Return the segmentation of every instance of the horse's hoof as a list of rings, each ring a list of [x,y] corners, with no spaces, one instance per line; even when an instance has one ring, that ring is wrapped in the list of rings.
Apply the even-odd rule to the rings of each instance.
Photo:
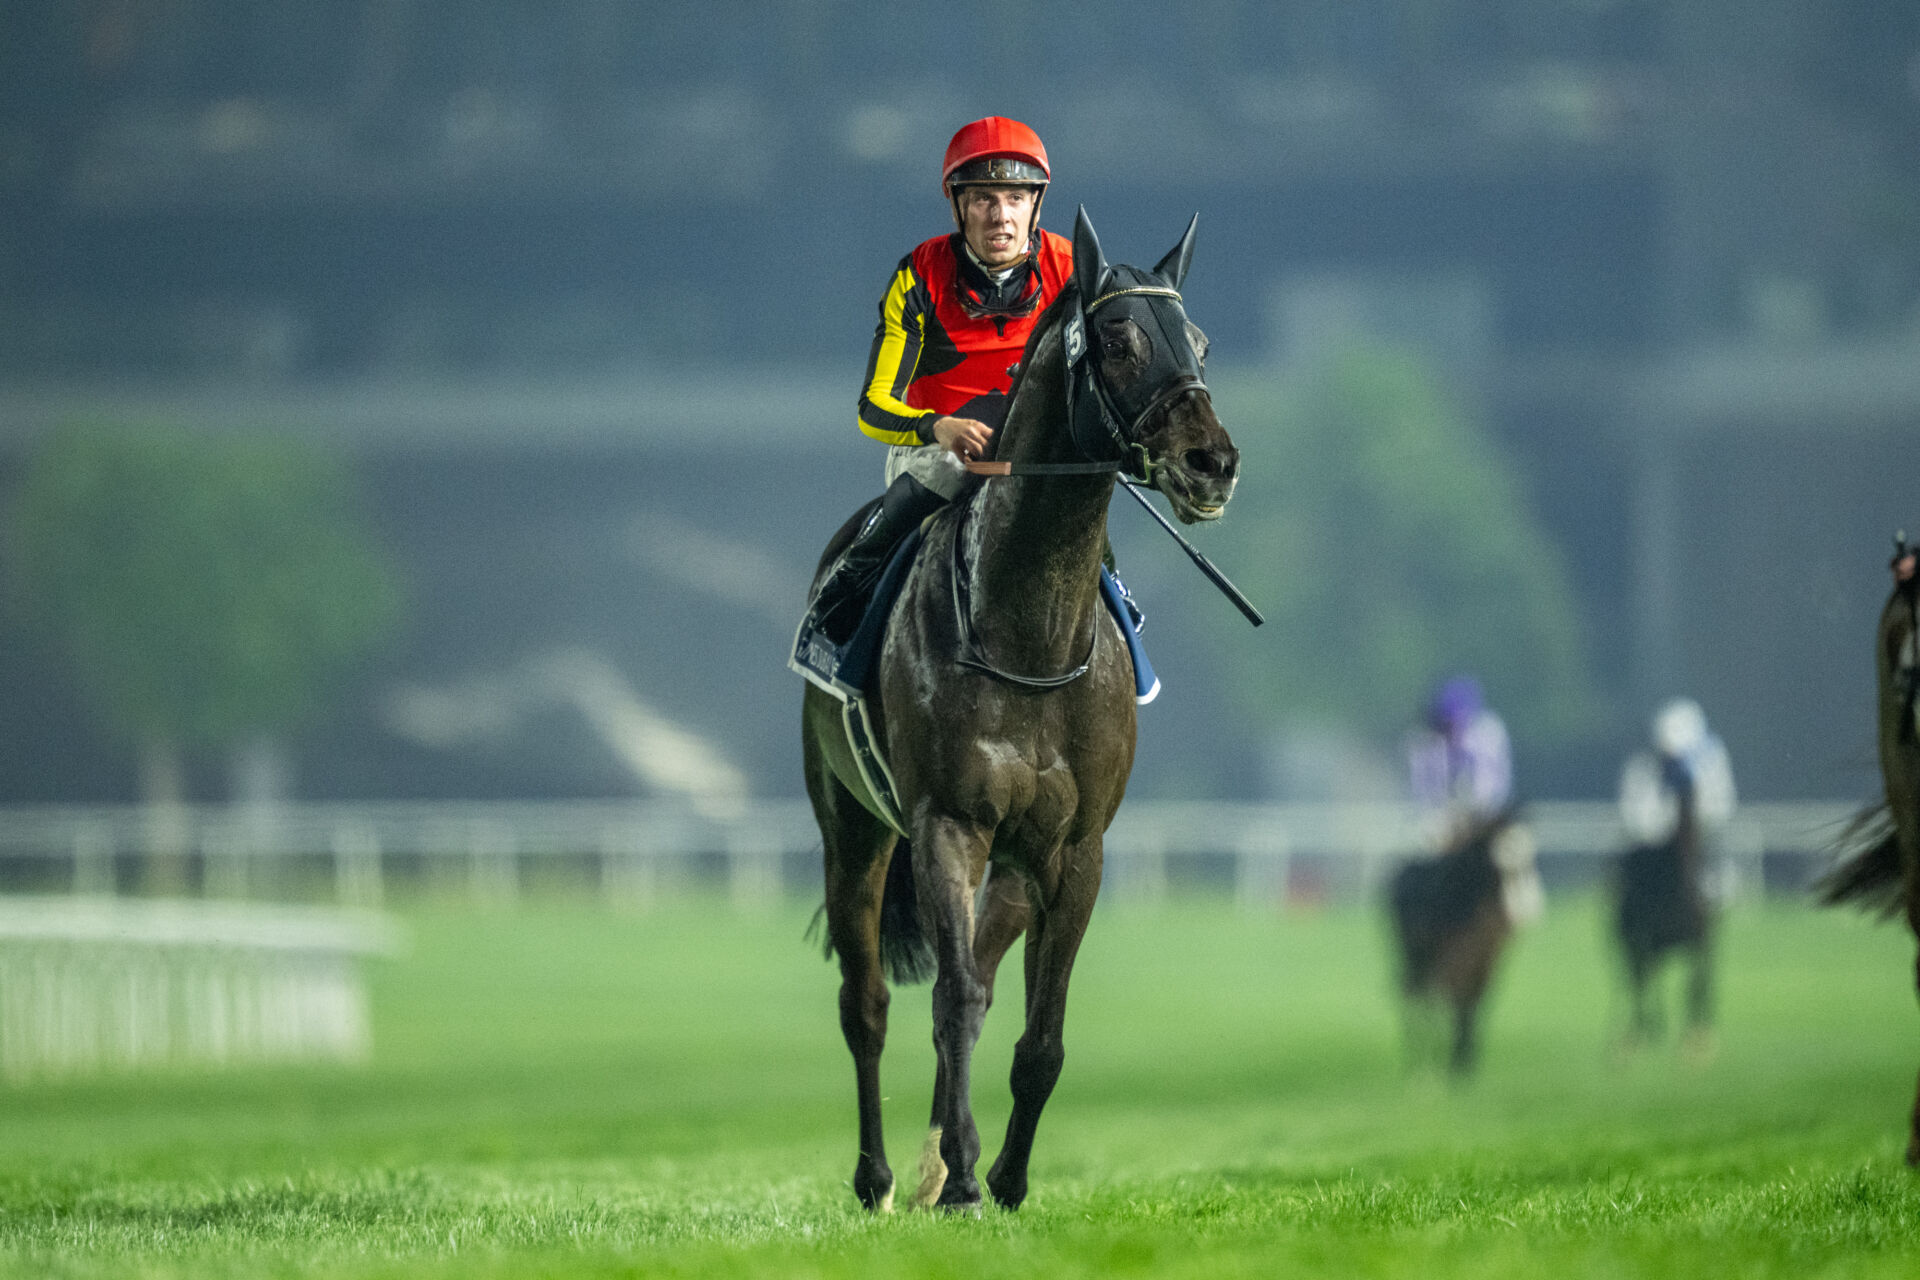
[[[995,1186],[990,1178],[988,1185],[996,1204],[1005,1211],[1017,1211],[1023,1203],[1027,1193],[1026,1187],[1003,1190]]]
[[[1010,1211],[1018,1210],[1028,1194],[1024,1176],[1017,1184],[1007,1177],[997,1163],[986,1177],[987,1186],[995,1201],[1001,1208]]]
[[[1911,1168],[1920,1168],[1920,1133],[1911,1137],[1905,1153],[1905,1163]]]
[[[982,1211],[982,1197],[979,1184],[970,1173],[963,1178],[956,1179],[949,1175],[936,1207],[948,1215],[960,1214],[970,1216],[979,1216]]]
[[[855,1171],[853,1183],[856,1194],[863,1207],[874,1213],[890,1213],[893,1209],[895,1183],[889,1170],[869,1168],[864,1162]]]

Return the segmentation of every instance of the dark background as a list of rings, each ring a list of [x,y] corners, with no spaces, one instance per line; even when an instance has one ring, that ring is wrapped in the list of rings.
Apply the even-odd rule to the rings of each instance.
[[[798,681],[781,666],[805,575],[829,531],[879,484],[882,448],[856,434],[851,413],[880,290],[901,253],[945,225],[937,160],[957,124],[993,112],[1034,124],[1056,163],[1044,221],[1063,232],[1084,202],[1113,258],[1152,261],[1203,211],[1188,307],[1213,337],[1212,376],[1299,365],[1343,325],[1423,346],[1444,365],[1522,471],[1532,505],[1570,565],[1606,720],[1577,743],[1516,744],[1522,790],[1554,798],[1608,794],[1619,755],[1659,697],[1695,694],[1728,739],[1745,798],[1852,797],[1871,784],[1869,641],[1891,530],[1920,515],[1905,454],[1920,424],[1916,145],[1920,140],[1920,7],[1888,0],[1363,0],[1046,8],[983,2],[921,7],[805,0],[687,7],[580,0],[537,7],[469,1],[18,0],[0,9],[0,481],[52,423],[85,415],[304,432],[348,451],[409,582],[409,624],[321,722],[272,746],[285,787],[312,798],[620,795],[645,788],[568,705],[523,692],[496,731],[433,746],[396,728],[395,690],[510,688],[546,653],[586,648],[617,667],[641,702],[710,742],[764,796],[798,792]],[[1272,742],[1237,725],[1212,652],[1253,641],[1233,613],[1177,588],[1192,572],[1137,516],[1114,518],[1167,694],[1144,714],[1136,795],[1273,795]],[[89,718],[54,658],[10,622],[0,633],[0,802],[130,798],[132,757]],[[199,760],[195,792],[226,795],[230,761]]]

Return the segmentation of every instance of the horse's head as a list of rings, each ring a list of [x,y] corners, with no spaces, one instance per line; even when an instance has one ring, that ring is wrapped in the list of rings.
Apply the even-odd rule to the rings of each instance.
[[[1191,261],[1197,214],[1178,244],[1150,271],[1107,263],[1084,207],[1079,212],[1074,233],[1074,279],[1080,306],[1069,319],[1065,354],[1076,371],[1084,356],[1091,403],[1076,407],[1073,425],[1077,444],[1092,457],[1104,442],[1108,457],[1116,450],[1129,471],[1167,495],[1179,520],[1190,523],[1220,518],[1238,480],[1239,452],[1216,417],[1204,380],[1205,336],[1186,316],[1179,291]]]

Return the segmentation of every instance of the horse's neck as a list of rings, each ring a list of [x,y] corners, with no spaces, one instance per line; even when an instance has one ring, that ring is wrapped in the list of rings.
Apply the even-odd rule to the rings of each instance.
[[[1063,643],[1084,647],[1088,614],[1098,603],[1098,572],[1106,542],[1106,514],[1114,482],[1110,474],[1002,477],[988,480],[977,497],[968,535],[976,585],[973,595],[976,625],[1003,643],[1018,644],[1037,658],[1042,648],[1049,654]],[[1068,432],[1063,351],[1057,322],[1035,347],[1002,427],[995,457],[1017,463],[1080,461]],[[1012,631],[1022,631],[1026,641],[1015,641]]]

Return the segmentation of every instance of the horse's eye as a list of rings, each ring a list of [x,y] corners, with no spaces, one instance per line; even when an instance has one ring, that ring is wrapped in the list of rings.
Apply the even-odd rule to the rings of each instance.
[[[1127,355],[1129,350],[1128,345],[1123,339],[1115,337],[1105,339],[1103,345],[1103,353],[1110,358],[1122,358]]]
[[[1209,347],[1209,340],[1202,330],[1190,321],[1186,321],[1186,335],[1197,359],[1203,368],[1206,360]]]

